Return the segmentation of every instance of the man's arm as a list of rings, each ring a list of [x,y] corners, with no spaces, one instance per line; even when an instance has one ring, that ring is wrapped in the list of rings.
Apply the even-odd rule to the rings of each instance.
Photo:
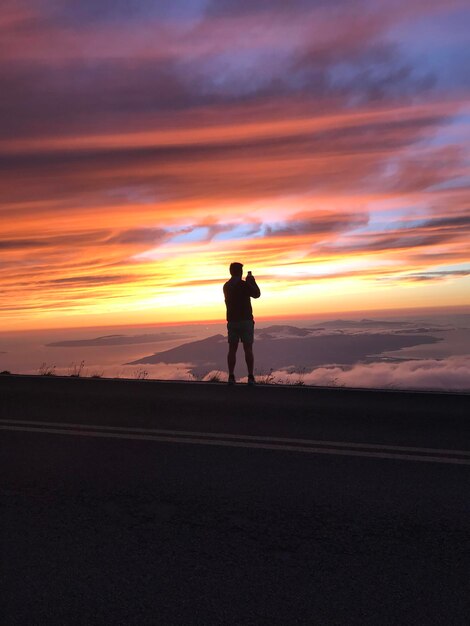
[[[249,291],[250,297],[255,298],[259,298],[261,294],[260,290],[253,276],[249,277],[247,277],[246,282],[249,287]]]

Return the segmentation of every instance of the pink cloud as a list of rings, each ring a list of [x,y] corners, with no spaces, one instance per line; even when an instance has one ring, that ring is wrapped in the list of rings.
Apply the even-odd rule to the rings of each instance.
[[[272,374],[274,382],[281,380],[286,383],[294,383],[300,381],[307,385],[402,389],[420,389],[450,391],[470,391],[470,355],[449,357],[442,360],[435,359],[409,360],[401,362],[383,362],[367,364],[357,364],[351,368],[345,369],[338,367],[320,367],[307,374],[289,374],[283,371],[277,371]]]

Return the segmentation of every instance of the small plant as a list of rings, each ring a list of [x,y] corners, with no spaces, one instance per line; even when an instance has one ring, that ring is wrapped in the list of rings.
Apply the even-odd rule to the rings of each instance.
[[[295,386],[304,386],[305,384],[304,378],[305,376],[305,368],[302,368],[298,373],[298,379],[292,384]]]
[[[273,373],[273,369],[271,368],[268,374],[263,375],[259,376],[259,383],[268,385],[270,384],[274,384],[275,381]]]
[[[11,375],[11,372],[7,370],[4,370],[0,372],[0,375]]]
[[[195,372],[189,372],[189,379],[194,382],[201,382],[205,380],[205,377],[209,375],[209,371],[206,371],[202,372],[198,370]]]
[[[83,371],[85,363],[83,359],[78,365],[76,363],[72,363],[70,370],[70,376],[73,377],[81,377]]]
[[[345,387],[345,383],[344,382],[340,382],[339,377],[336,377],[332,379],[330,384],[334,387],[340,387],[338,388]]]
[[[221,382],[221,372],[219,371],[212,373],[209,377],[206,382],[219,383]]]
[[[143,380],[148,379],[148,371],[142,368],[139,368],[135,373],[135,378],[138,380]]]
[[[104,374],[104,371],[96,371],[90,375],[90,378],[96,379],[103,378]]]
[[[45,362],[43,362],[39,368],[38,370],[38,374],[42,376],[55,376],[56,374],[56,365],[49,365]]]

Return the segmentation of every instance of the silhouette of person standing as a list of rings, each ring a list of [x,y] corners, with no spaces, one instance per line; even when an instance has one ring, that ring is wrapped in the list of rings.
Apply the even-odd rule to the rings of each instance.
[[[236,354],[239,342],[242,341],[248,370],[248,385],[254,385],[255,381],[253,372],[254,364],[253,348],[254,334],[254,321],[250,298],[259,298],[261,293],[254,277],[248,272],[245,282],[242,278],[243,274],[243,267],[242,263],[233,262],[229,269],[231,276],[230,280],[225,283],[223,288],[227,312],[227,325],[229,349],[227,359],[229,373],[228,384],[232,386],[235,382],[234,370],[236,362]]]

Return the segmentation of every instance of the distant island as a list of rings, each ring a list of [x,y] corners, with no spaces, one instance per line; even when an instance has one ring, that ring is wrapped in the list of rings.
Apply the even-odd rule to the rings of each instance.
[[[156,333],[152,334],[145,334],[132,336],[115,334],[88,339],[76,340],[64,340],[46,344],[47,347],[60,347],[115,346],[162,342],[183,339],[188,336],[184,334],[172,333]]]
[[[274,325],[257,330],[255,344],[256,366],[259,371],[282,370],[293,372],[307,371],[322,365],[352,365],[359,362],[370,362],[379,360],[382,353],[418,345],[438,343],[441,339],[430,335],[413,333],[405,334],[401,328],[395,332],[391,332],[325,333],[325,328],[299,328],[292,326]],[[135,365],[163,363],[167,364],[188,363],[194,375],[209,370],[224,370],[226,366],[226,337],[220,333],[201,340],[188,342],[172,349],[152,354],[125,364]]]

